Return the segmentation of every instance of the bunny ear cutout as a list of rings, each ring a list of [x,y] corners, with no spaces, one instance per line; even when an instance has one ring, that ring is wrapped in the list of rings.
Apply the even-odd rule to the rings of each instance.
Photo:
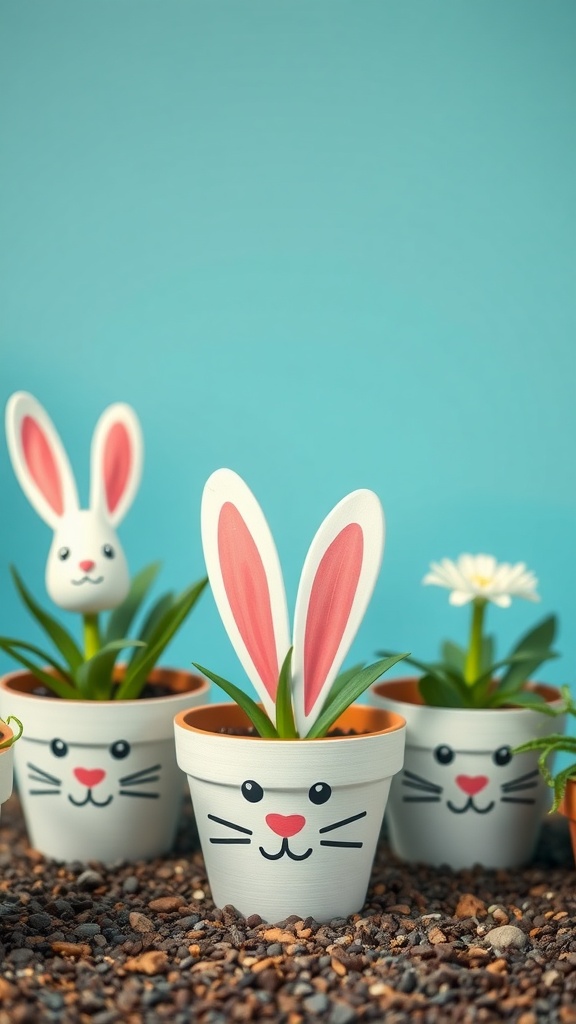
[[[91,480],[90,509],[103,512],[112,526],[116,527],[126,514],[134,498],[140,483],[143,459],[143,441],[139,422],[132,408],[126,404],[117,403],[106,408],[99,419],[94,431],[91,449]]]
[[[371,597],[380,569],[384,546],[384,515],[379,499],[371,490],[358,490],[345,497],[332,511],[321,525],[310,547],[301,576],[296,603],[294,629],[293,676],[294,709],[299,736],[306,736],[321,711],[330,689],[360,625]]]
[[[59,436],[50,418],[39,402],[29,393],[17,392],[9,399],[6,410],[6,430],[9,453],[15,473],[22,488],[28,499],[42,519],[55,530],[65,513],[78,509],[78,497],[76,485],[69,461]]]
[[[290,636],[285,589],[277,551],[266,519],[254,496],[242,479],[230,469],[220,469],[211,475],[205,486],[202,499],[201,522],[203,548],[211,588],[223,623],[244,669],[255,688],[269,717],[275,724],[275,699],[281,666],[290,646]]]

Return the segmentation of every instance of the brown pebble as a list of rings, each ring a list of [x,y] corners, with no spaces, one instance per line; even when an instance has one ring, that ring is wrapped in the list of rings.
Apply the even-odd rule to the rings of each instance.
[[[18,992],[17,988],[5,979],[0,976],[0,1002],[13,1000],[17,996]]]
[[[439,927],[433,927],[428,934],[428,939],[433,945],[439,943],[444,943],[448,940],[445,934]]]
[[[130,912],[129,919],[130,927],[135,931],[139,933],[147,933],[155,930],[154,925],[150,920],[150,919],[143,914],[138,912]]]
[[[149,902],[148,905],[149,909],[155,912],[172,912],[177,910],[187,902],[180,896],[167,896],[155,899]]]
[[[508,968],[507,960],[500,958],[486,965],[486,969],[488,972],[498,974],[507,972]]]
[[[481,899],[470,893],[463,893],[460,897],[456,906],[455,915],[457,918],[480,917],[485,917],[487,912],[485,903]]]
[[[389,913],[395,913],[403,915],[409,915],[411,912],[411,908],[406,904],[403,903],[399,904],[395,904],[385,909]]]
[[[341,977],[344,977],[348,973],[346,965],[344,964],[342,960],[336,957],[331,957],[331,966],[335,973]]]
[[[277,927],[267,928],[263,933],[263,937],[265,941],[271,943],[275,942],[286,943],[293,943],[295,937],[293,933]]]
[[[51,947],[54,952],[60,955],[73,957],[90,956],[92,951],[90,945],[83,943],[74,943],[63,941],[56,941],[51,943]]]
[[[166,972],[168,965],[168,958],[165,952],[157,950],[150,950],[141,954],[137,957],[128,960],[123,966],[124,970],[136,973],[142,973],[148,975],[153,975]]]

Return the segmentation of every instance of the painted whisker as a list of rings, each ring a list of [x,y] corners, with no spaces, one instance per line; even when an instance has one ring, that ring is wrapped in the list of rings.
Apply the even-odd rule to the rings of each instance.
[[[28,761],[26,766],[39,776],[51,783],[55,785],[60,785],[62,784],[61,780],[42,769],[38,767],[30,762]]]
[[[127,784],[141,777],[161,770],[161,764],[157,764],[125,776],[119,779],[119,783],[123,785]]]
[[[353,842],[321,840],[320,843],[321,846],[329,847],[352,848],[362,848],[363,844],[362,842]]]
[[[358,820],[366,816],[367,812],[364,811],[345,819],[341,820],[319,829],[319,833],[323,834],[344,826],[350,823]],[[332,845],[327,841],[322,844],[322,840],[320,845]]]
[[[208,819],[217,823],[245,834],[249,836],[253,834],[252,830],[221,818],[217,816],[212,814],[207,814]]]
[[[532,804],[536,803],[535,798],[526,798],[507,796],[501,797],[501,802],[505,802],[527,804]]]
[[[539,774],[538,768],[528,773],[506,782],[501,785],[502,790],[505,791],[527,788],[532,785],[537,785],[537,782],[531,780],[536,780]]]
[[[119,795],[135,797],[153,799],[159,799],[159,793],[150,793],[138,791],[125,790],[121,789],[119,791]]]
[[[29,790],[29,795],[35,795],[33,796],[42,795],[61,795],[61,790],[57,790]]]
[[[210,838],[210,843],[215,844],[227,845],[236,844],[249,844],[253,841],[249,838]]]
[[[152,783],[160,780],[160,775],[151,775],[150,776],[146,776],[140,779],[129,780],[127,781],[119,780],[121,785],[128,786],[137,786],[149,783]]]
[[[443,787],[430,781],[430,780],[420,776],[413,772],[404,769],[403,778],[407,779],[420,784],[424,788],[428,789],[435,792],[442,793]]]
[[[410,788],[422,791],[428,793],[435,794],[439,793],[437,788],[413,781],[409,779],[403,778],[402,781],[402,785]]]
[[[425,796],[403,796],[402,798],[403,802],[440,802],[441,798],[440,795],[427,795]]]

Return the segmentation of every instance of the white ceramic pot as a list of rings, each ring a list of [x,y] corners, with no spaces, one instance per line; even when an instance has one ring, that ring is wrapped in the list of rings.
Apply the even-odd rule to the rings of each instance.
[[[294,913],[323,921],[357,912],[363,905],[392,776],[401,769],[403,756],[405,725],[400,716],[361,706],[349,709],[335,725],[343,729],[354,729],[360,734],[313,740],[275,740],[220,733],[220,728],[241,728],[250,723],[235,704],[220,704],[180,713],[175,720],[177,761],[188,779],[213,898],[219,907],[232,904],[245,916],[256,913],[268,921],[278,921]]]
[[[25,725],[24,735],[15,747],[16,778],[31,845],[49,857],[67,861],[100,860],[108,864],[120,860],[148,859],[169,851],[173,844],[181,807],[182,785],[174,754],[173,717],[178,711],[206,701],[210,685],[199,676],[167,669],[155,669],[148,682],[170,687],[172,695],[124,701],[75,701],[35,695],[31,692],[38,684],[29,673],[17,672],[0,679],[0,716],[9,713],[18,716]]]
[[[455,869],[468,868],[478,863],[491,868],[509,868],[527,863],[533,855],[544,813],[550,802],[550,790],[543,781],[537,767],[538,752],[510,755],[510,749],[550,731],[550,717],[524,708],[481,709],[475,710],[429,707],[420,702],[417,679],[400,679],[376,684],[371,691],[371,702],[406,718],[407,734],[404,768],[392,785],[386,817],[392,849],[403,859],[435,865],[448,865]],[[560,702],[560,693],[555,688],[538,686],[538,690],[552,703]],[[564,718],[554,719],[554,730],[563,731]]]
[[[0,806],[7,801],[12,792],[13,784],[13,766],[14,750],[13,745],[0,750]],[[13,738],[13,730],[4,722],[0,722],[0,743]]]

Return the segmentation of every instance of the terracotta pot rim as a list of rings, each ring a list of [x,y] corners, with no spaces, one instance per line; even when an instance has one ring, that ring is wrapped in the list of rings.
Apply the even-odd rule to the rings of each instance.
[[[574,777],[567,780],[566,788],[564,796],[558,808],[559,812],[569,819],[572,822],[576,822],[576,765]]]
[[[197,673],[192,673],[187,670],[165,666],[156,666],[150,672],[148,682],[152,684],[156,682],[166,685],[175,684],[178,679],[192,682],[191,686],[186,686],[180,689],[174,688],[174,692],[156,697],[142,697],[124,700],[101,700],[71,699],[59,697],[55,694],[40,695],[29,692],[27,688],[17,685],[17,682],[34,681],[34,685],[38,685],[38,681],[31,671],[23,669],[0,675],[0,688],[9,693],[17,694],[19,699],[29,700],[33,702],[55,702],[69,706],[79,707],[107,707],[150,705],[164,701],[179,701],[187,694],[197,694],[203,691],[208,694],[210,687],[209,681]],[[116,670],[122,670],[125,666],[122,662],[116,666]]]
[[[2,720],[0,723],[0,743],[1,743],[8,739],[14,739],[14,733],[11,727]],[[0,749],[0,755],[4,754],[11,749],[13,744],[9,744],[11,745]]]
[[[293,748],[295,744],[304,744],[308,747],[312,743],[358,742],[373,737],[393,734],[405,728],[406,724],[404,718],[395,712],[367,705],[360,705],[346,709],[333,726],[338,728],[338,723],[350,715],[355,717],[368,714],[389,721],[389,725],[381,729],[345,736],[325,736],[311,740],[304,738],[291,739],[256,736],[235,735],[219,732],[217,727],[222,725],[222,715],[240,718],[240,724],[250,723],[248,717],[234,701],[200,705],[182,711],[175,715],[174,725],[189,733],[213,737],[223,741],[227,740],[260,743],[272,743],[276,746],[287,745]],[[203,728],[190,724],[188,718],[208,714],[215,719],[215,728]]]
[[[399,705],[404,704],[411,707],[418,707],[423,713],[447,711],[454,715],[474,713],[507,713],[530,712],[534,709],[511,704],[503,707],[461,708],[427,705],[421,699],[411,700],[405,696],[397,697],[393,695],[393,690],[402,687],[416,687],[421,676],[403,676],[373,684],[370,691],[378,697],[393,701]],[[563,700],[560,689],[551,684],[535,682],[530,682],[527,688],[541,692],[549,705]]]

